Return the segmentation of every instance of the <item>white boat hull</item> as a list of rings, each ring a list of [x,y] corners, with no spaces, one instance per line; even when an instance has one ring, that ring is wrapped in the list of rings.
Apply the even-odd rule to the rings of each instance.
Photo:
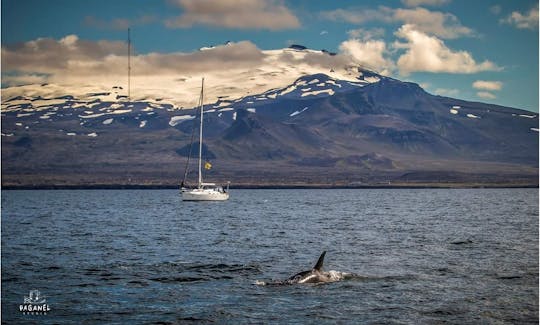
[[[228,192],[221,192],[217,190],[211,189],[183,189],[181,193],[182,193],[182,200],[185,201],[223,201],[228,200],[229,196]]]

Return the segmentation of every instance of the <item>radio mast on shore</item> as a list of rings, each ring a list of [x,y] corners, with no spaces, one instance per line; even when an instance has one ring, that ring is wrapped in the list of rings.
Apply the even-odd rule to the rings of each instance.
[[[127,98],[129,103],[130,101],[130,84],[131,66],[131,43],[130,32],[130,28],[128,28],[128,94]]]

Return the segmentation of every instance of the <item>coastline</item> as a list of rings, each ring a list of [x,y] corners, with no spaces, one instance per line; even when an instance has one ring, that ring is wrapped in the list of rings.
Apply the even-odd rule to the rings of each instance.
[[[382,184],[352,184],[348,185],[344,184],[231,184],[230,190],[243,189],[340,189],[456,189],[503,188],[539,188],[539,184],[529,183],[404,183]],[[168,184],[75,184],[71,185],[47,184],[37,184],[35,185],[4,185],[0,186],[0,190],[125,190],[178,189],[180,185]]]

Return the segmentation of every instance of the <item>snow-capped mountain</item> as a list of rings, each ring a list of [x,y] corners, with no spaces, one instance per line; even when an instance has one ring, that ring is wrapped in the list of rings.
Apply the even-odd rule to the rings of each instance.
[[[462,182],[531,184],[538,181],[538,115],[527,111],[431,95],[417,85],[386,77],[354,65],[335,69],[302,63],[311,54],[333,56],[329,52],[315,51],[296,46],[289,49],[266,51],[265,64],[252,70],[215,72],[205,77],[205,157],[214,160],[213,178],[227,178],[238,184],[290,184],[357,185],[384,182]],[[4,185],[176,184],[181,176],[197,114],[194,108],[200,89],[201,76],[185,76],[156,92],[151,82],[146,90],[140,84],[134,88],[128,101],[125,88],[117,85],[101,85],[73,88],[49,84],[19,86],[2,89],[2,181]]]
[[[260,51],[262,56],[253,64],[242,65],[237,68],[208,70],[204,72],[194,72],[184,73],[180,71],[173,75],[145,76],[133,77],[131,83],[131,100],[171,105],[178,109],[191,108],[197,105],[198,95],[200,91],[201,78],[205,77],[206,102],[213,103],[221,99],[237,100],[255,94],[261,94],[271,89],[280,89],[286,87],[302,76],[323,73],[335,80],[358,82],[362,74],[357,63],[346,64],[333,58],[332,53],[308,49],[300,49],[295,47],[276,50]],[[99,101],[117,101],[127,94],[127,78],[119,80],[108,79],[99,83],[77,84],[65,83],[61,85],[49,83],[6,88],[2,90],[3,98],[10,99],[21,97],[19,100],[41,98],[50,100],[69,95],[80,102]],[[219,47],[209,47],[202,49],[203,54],[222,51],[226,44]],[[7,106],[3,101],[2,110],[17,108],[12,104]],[[36,102],[31,106],[36,107],[50,104],[49,102]],[[369,72],[364,82],[376,82],[377,78],[369,77]],[[137,72],[137,65],[135,61],[133,70]],[[143,70],[143,66],[138,69]]]

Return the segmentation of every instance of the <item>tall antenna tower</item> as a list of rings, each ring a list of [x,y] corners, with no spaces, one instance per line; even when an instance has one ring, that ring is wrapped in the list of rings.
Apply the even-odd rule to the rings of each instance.
[[[131,43],[130,32],[130,28],[128,28],[128,102],[130,102],[130,84],[131,66]]]

